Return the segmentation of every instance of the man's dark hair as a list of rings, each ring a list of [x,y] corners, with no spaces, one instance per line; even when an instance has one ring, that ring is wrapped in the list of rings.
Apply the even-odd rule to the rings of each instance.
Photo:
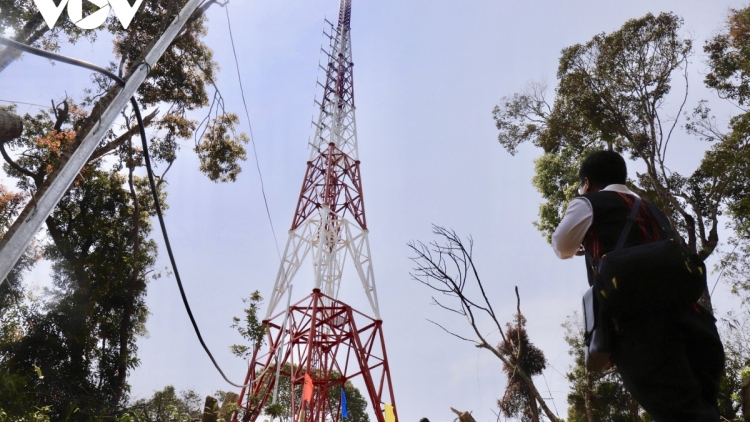
[[[611,184],[625,184],[627,177],[627,170],[626,163],[622,156],[616,152],[607,150],[599,150],[588,154],[581,165],[579,172],[579,179],[582,181],[588,177],[590,186],[602,189]]]

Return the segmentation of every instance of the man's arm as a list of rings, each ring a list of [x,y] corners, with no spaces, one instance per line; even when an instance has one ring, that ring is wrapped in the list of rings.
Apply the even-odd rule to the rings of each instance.
[[[570,202],[567,208],[564,216],[561,222],[556,229],[552,236],[552,248],[560,259],[568,259],[576,255],[593,220],[593,211],[590,202],[585,198],[581,197],[577,197]]]

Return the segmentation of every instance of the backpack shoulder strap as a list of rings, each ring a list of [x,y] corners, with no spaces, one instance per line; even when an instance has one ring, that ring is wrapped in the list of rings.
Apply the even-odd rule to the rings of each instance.
[[[669,239],[676,240],[676,231],[672,227],[669,221],[663,212],[656,207],[653,203],[649,201],[645,201],[648,208],[653,217],[655,218],[662,230],[666,235]]]
[[[628,217],[624,228],[621,234],[614,251],[621,249],[630,231],[633,224],[636,220],[637,215],[642,201],[640,197],[636,197],[634,204]]]

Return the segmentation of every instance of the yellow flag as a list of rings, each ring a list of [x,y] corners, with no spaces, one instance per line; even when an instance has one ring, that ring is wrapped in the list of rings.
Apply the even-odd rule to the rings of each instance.
[[[394,408],[392,405],[385,403],[385,422],[395,422],[396,420],[394,412]]]

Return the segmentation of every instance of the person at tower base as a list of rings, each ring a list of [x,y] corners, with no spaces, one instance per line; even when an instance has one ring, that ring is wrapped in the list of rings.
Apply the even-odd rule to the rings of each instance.
[[[615,364],[626,388],[635,400],[658,422],[718,422],[720,418],[718,408],[719,383],[724,367],[724,352],[712,314],[696,303],[683,307],[657,309],[641,314],[622,316],[616,320],[611,362]],[[552,247],[561,260],[586,255],[589,286],[593,285],[599,260],[607,253],[614,250],[637,197],[626,185],[627,171],[625,160],[616,152],[603,150],[590,153],[584,160],[579,171],[579,195],[570,202],[560,223],[552,236]],[[664,239],[664,234],[656,220],[668,221],[664,215],[654,216],[650,209],[660,212],[656,207],[649,207],[642,201],[635,221],[625,241],[624,248]]]

